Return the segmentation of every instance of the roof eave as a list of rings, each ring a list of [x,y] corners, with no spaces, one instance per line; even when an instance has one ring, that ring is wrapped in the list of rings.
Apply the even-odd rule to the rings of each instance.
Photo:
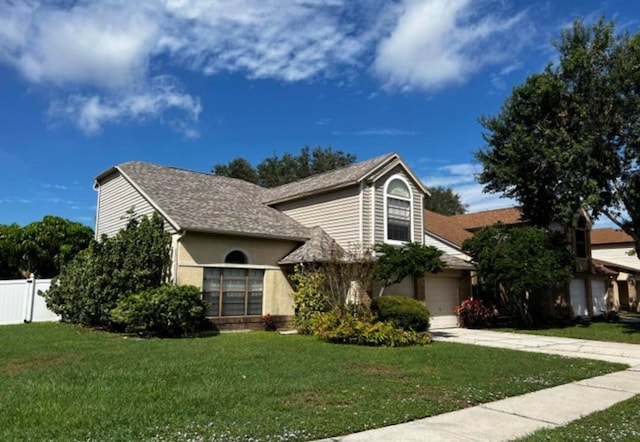
[[[246,232],[234,230],[212,229],[197,227],[191,227],[187,226],[182,229],[186,232],[227,235],[232,236],[242,236],[255,238],[279,240],[285,240],[303,242],[308,240],[310,236],[295,236],[264,234],[253,232]]]

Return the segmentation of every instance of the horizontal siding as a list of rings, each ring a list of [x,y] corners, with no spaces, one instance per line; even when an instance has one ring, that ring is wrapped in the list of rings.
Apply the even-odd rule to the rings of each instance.
[[[449,245],[444,242],[429,235],[425,234],[424,241],[425,246],[433,246],[449,255],[462,259],[466,261],[470,260],[470,257],[459,250]]]
[[[423,203],[421,190],[417,188],[410,177],[404,173],[404,168],[399,165],[377,180],[375,184],[375,242],[383,242],[385,238],[385,216],[384,209],[385,199],[384,190],[386,182],[392,175],[401,175],[410,185],[413,198],[412,204],[413,216],[412,224],[413,228],[413,241],[421,243],[424,241],[423,214]]]
[[[363,244],[367,246],[372,244],[372,204],[373,186],[365,186],[363,190]]]
[[[324,230],[343,247],[348,249],[359,244],[360,240],[360,218],[359,213],[360,209],[359,186],[288,203],[277,205],[277,209],[309,228],[319,226]]]
[[[631,256],[627,253],[634,248],[627,246],[619,246],[617,247],[611,246],[604,248],[600,248],[596,246],[592,246],[592,257],[598,259],[620,265],[633,268],[640,270],[640,260],[635,254]]]
[[[113,236],[120,230],[125,227],[128,221],[127,212],[133,208],[137,216],[152,216],[154,208],[120,173],[116,173],[100,183],[98,197],[98,211],[96,223],[96,235],[99,239],[104,233],[108,236]]]

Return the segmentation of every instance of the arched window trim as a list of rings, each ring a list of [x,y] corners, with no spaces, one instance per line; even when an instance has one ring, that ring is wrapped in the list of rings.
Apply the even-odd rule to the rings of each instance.
[[[409,224],[409,238],[408,242],[414,242],[414,213],[413,190],[408,180],[401,174],[394,174],[386,180],[384,187],[384,197],[383,201],[384,213],[384,242],[391,244],[397,244],[399,245],[407,243],[405,241],[390,239],[388,233],[388,201],[390,197],[395,199],[407,201],[409,202],[410,215]],[[404,183],[407,188],[410,196],[407,198],[395,195],[389,195],[388,191],[391,183],[396,180],[398,180]]]
[[[572,235],[572,241],[576,258],[583,259],[589,258],[591,254],[590,230],[592,229],[592,224],[589,216],[581,209],[573,218],[572,226],[573,230]],[[580,227],[581,221],[585,224]]]
[[[238,248],[233,248],[226,253],[224,259],[224,263],[226,264],[247,265],[251,263],[251,262],[250,258],[248,254],[245,250]],[[229,257],[232,253],[240,253],[244,255],[245,261],[244,263],[240,263],[230,262],[227,261]]]

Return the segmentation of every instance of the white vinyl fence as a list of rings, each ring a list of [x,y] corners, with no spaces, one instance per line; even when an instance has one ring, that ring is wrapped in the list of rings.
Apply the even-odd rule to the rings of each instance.
[[[18,324],[28,322],[57,321],[61,318],[51,311],[47,309],[44,298],[38,294],[38,290],[47,291],[52,283],[50,279],[37,280],[32,277],[28,279],[14,280],[0,280],[0,325],[13,324]]]

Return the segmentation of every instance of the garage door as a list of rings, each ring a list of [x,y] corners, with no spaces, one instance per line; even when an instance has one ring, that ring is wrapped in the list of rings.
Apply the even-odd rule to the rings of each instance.
[[[607,293],[605,284],[603,280],[591,280],[592,298],[592,315],[600,315],[605,313],[607,309],[606,300],[607,302]]]
[[[454,313],[454,309],[458,304],[459,279],[455,278],[445,278],[427,277],[425,280],[425,294],[426,304],[433,316],[431,328],[454,327],[458,324]]]

